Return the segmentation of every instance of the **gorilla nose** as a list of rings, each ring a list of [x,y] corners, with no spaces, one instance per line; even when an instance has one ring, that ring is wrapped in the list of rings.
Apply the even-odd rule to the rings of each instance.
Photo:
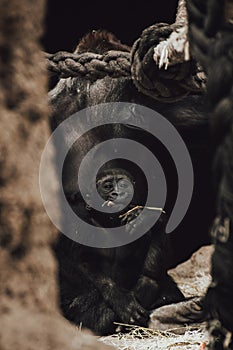
[[[111,195],[111,199],[116,199],[118,197],[118,193],[116,192],[112,192]]]

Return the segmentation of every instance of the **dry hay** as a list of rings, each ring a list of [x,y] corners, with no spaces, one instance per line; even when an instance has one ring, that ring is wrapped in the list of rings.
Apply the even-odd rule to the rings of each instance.
[[[135,326],[131,326],[131,331],[128,333],[120,333],[105,337],[99,339],[106,344],[113,346],[120,350],[185,350],[201,350],[205,348],[208,342],[208,334],[204,326],[198,328],[190,327],[180,327],[176,329],[172,329],[165,331],[159,331],[147,328],[143,328]],[[183,334],[177,334],[176,331],[179,330],[179,332],[183,331]]]

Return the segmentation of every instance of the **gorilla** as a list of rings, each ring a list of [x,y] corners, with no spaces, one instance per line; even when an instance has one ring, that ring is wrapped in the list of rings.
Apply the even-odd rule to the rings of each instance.
[[[233,329],[233,273],[232,269],[233,261],[233,236],[232,232],[233,214],[233,65],[232,61],[233,39],[233,28],[232,24],[233,10],[231,1],[218,2],[214,0],[204,1],[189,0],[188,5],[191,49],[207,73],[207,97],[208,107],[211,113],[210,124],[212,147],[213,151],[212,178],[214,197],[214,212],[215,218],[212,225],[211,234],[215,249],[212,258],[212,266],[211,270],[212,280],[204,300],[204,308],[207,315],[210,338],[209,349],[233,349],[232,335]]]
[[[145,130],[126,124],[110,124],[94,128],[80,137],[72,146],[65,159],[62,175],[63,189],[68,202],[73,211],[86,222],[103,230],[109,227],[124,226],[126,235],[132,235],[143,226],[143,221],[152,215],[158,215],[157,223],[141,237],[126,245],[110,248],[92,247],[80,244],[61,234],[55,250],[59,265],[60,306],[65,317],[76,324],[90,329],[99,334],[109,334],[116,331],[118,323],[147,326],[149,313],[153,309],[166,304],[182,301],[184,297],[172,279],[167,273],[167,269],[186,259],[200,246],[209,242],[208,229],[212,214],[212,200],[210,186],[210,159],[208,139],[208,115],[202,95],[187,96],[178,102],[161,102],[138,91],[130,75],[120,77],[105,76],[97,80],[92,80],[89,76],[61,78],[49,95],[52,110],[51,125],[53,130],[74,113],[87,107],[108,102],[131,102],[148,107],[160,113],[172,123],[181,135],[190,153],[194,171],[194,185],[192,201],[182,222],[169,236],[164,232],[170,214],[174,205],[179,184],[175,165],[164,145]],[[102,166],[97,175],[82,193],[77,183],[77,176],[83,156],[96,145],[107,139],[127,138],[135,140],[146,146],[158,159],[165,173],[168,193],[164,208],[146,208],[147,182],[141,169],[131,162],[120,158],[109,161]],[[129,51],[128,47],[122,44],[112,35],[106,32],[92,32],[82,39],[75,52],[94,52],[100,55],[109,50]],[[95,186],[102,201],[99,208],[93,207],[93,186]],[[88,163],[90,174],[96,157],[92,157]],[[59,157],[59,145],[55,145]],[[106,210],[103,214],[101,207]]]

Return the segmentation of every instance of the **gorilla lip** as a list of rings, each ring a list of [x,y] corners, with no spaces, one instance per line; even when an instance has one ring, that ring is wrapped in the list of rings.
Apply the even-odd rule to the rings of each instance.
[[[117,209],[119,210],[117,211],[121,211],[125,209],[125,203],[121,202],[116,202],[109,200],[105,201],[102,205],[102,207],[106,207],[110,208],[113,207]]]
[[[113,202],[109,200],[105,201],[102,205],[102,207],[106,206],[110,207],[115,205],[114,202]]]

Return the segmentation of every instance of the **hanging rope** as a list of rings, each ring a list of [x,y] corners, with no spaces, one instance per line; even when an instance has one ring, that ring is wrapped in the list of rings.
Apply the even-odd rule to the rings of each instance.
[[[190,57],[189,52],[189,46],[187,38],[188,29],[186,4],[186,0],[180,0],[178,6],[175,24],[170,25],[166,24],[157,24],[146,29],[135,43],[132,49],[132,66],[131,71],[134,82],[139,91],[153,98],[169,102],[170,101],[178,100],[189,94],[195,94],[201,92],[205,84],[205,77],[199,68]]]
[[[196,94],[201,92],[204,85],[203,75],[199,74],[198,69],[193,60],[188,60],[188,45],[187,40],[182,39],[183,33],[187,28],[187,17],[185,5],[185,0],[180,0],[179,3],[176,21],[173,25],[163,24],[157,24],[146,29],[132,47],[131,53],[123,51],[108,51],[103,54],[97,54],[92,52],[78,53],[59,52],[55,54],[46,54],[47,61],[49,70],[59,75],[60,78],[79,77],[91,80],[92,82],[107,76],[114,78],[131,77],[137,89],[144,94],[158,100],[170,102],[180,99],[189,94]],[[161,57],[166,58],[164,62]],[[179,41],[177,38],[178,33]]]
[[[154,55],[153,57],[155,61],[159,66],[159,68],[165,67],[166,70],[169,66],[190,60],[189,48],[188,35],[188,22],[186,4],[186,0],[179,0],[177,11],[176,18],[174,25],[174,29],[170,36],[169,36],[167,40],[163,41],[157,45],[154,49]]]

